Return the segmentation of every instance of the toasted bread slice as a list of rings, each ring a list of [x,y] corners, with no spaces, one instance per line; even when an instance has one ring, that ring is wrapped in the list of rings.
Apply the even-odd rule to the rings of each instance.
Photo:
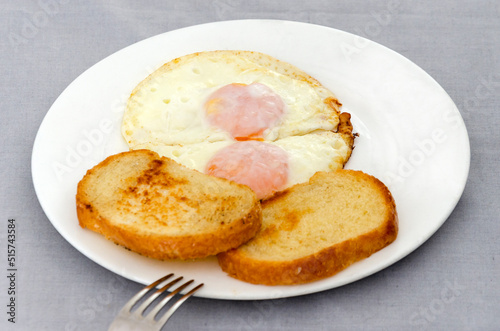
[[[238,246],[252,238],[261,225],[261,206],[253,191],[247,187],[230,181],[209,176],[187,168],[148,150],[136,150],[111,156],[90,170],[78,184],[76,199],[79,223],[82,227],[100,233],[110,240],[140,254],[157,259],[189,259],[210,256]]]
[[[256,236],[248,242],[240,247],[218,255],[218,260],[222,269],[232,277],[255,284],[276,285],[287,285],[305,283],[331,276],[355,262],[367,257],[393,242],[396,238],[398,230],[397,215],[394,199],[385,185],[374,177],[359,171],[347,170],[338,170],[333,172],[318,172],[306,183],[296,185],[272,198],[262,203],[263,213],[263,224]]]

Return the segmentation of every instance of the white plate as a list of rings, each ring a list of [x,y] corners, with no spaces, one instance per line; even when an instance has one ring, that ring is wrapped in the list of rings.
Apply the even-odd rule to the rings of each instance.
[[[145,284],[171,272],[206,283],[197,296],[210,298],[243,300],[280,298],[307,294],[337,287],[366,277],[396,262],[420,246],[444,223],[458,202],[467,181],[470,158],[468,135],[459,111],[444,90],[424,71],[402,56],[380,45],[355,35],[322,26],[286,21],[262,20],[244,20],[204,24],[165,33],[134,44],[104,59],[86,71],[67,87],[50,109],[41,125],[34,144],[32,159],[32,172],[35,189],[44,211],[56,229],[69,243],[93,261],[126,278]],[[75,200],[76,186],[87,170],[108,156],[128,149],[119,131],[126,98],[137,83],[162,64],[176,57],[194,52],[219,49],[236,49],[260,51],[293,64],[312,75],[335,93],[343,104],[343,110],[352,113],[355,131],[360,134],[352,157],[346,166],[374,175],[386,183],[395,197],[400,219],[400,231],[397,240],[387,248],[327,279],[304,285],[272,287],[251,285],[231,278],[220,270],[214,258],[195,262],[160,262],[137,255],[110,242],[99,235],[79,227],[76,215]]]

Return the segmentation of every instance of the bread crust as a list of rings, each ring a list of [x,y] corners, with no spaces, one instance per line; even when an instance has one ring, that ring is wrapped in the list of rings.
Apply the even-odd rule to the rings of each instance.
[[[376,228],[355,238],[350,238],[344,241],[321,250],[312,254],[297,259],[282,261],[263,260],[255,259],[246,255],[239,249],[233,249],[218,255],[218,262],[222,269],[231,276],[240,280],[254,284],[273,285],[292,285],[312,282],[332,276],[356,262],[366,258],[390,244],[396,239],[398,231],[398,219],[395,202],[393,196],[384,184],[374,177],[365,174],[359,171],[347,170],[338,170],[337,172],[348,172],[357,176],[368,176],[373,178],[373,183],[383,195],[387,208],[386,219]],[[274,196],[272,200],[283,198],[287,190],[280,195]],[[266,208],[265,202],[262,208]]]
[[[80,226],[101,234],[110,240],[128,249],[145,256],[160,260],[173,259],[189,259],[200,258],[216,254],[238,246],[252,238],[261,226],[261,208],[260,203],[255,197],[250,208],[237,220],[233,220],[224,224],[225,220],[222,216],[218,221],[222,223],[215,231],[190,234],[188,228],[184,234],[170,236],[138,231],[137,225],[116,224],[111,220],[103,215],[95,206],[96,197],[89,193],[89,179],[102,169],[108,166],[113,162],[131,153],[142,155],[146,157],[171,162],[175,161],[160,157],[154,152],[143,150],[136,150],[111,156],[87,172],[83,179],[79,182],[76,196],[77,214]],[[209,178],[213,180],[226,182],[240,190],[249,191],[254,195],[248,187],[221,179]],[[202,197],[184,197],[188,199],[204,198]],[[196,172],[187,168],[183,171]]]

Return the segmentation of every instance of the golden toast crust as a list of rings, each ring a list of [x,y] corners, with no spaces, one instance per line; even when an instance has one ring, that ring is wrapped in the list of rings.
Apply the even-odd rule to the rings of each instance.
[[[256,256],[240,248],[219,254],[218,259],[221,268],[232,277],[254,284],[275,285],[288,285],[306,283],[332,276],[352,264],[369,256],[387,246],[396,239],[398,231],[398,222],[395,202],[387,187],[376,178],[365,174],[359,171],[347,170],[339,170],[329,175],[336,176],[347,174],[363,180],[368,180],[380,197],[385,209],[384,219],[379,221],[379,225],[368,231],[354,237],[346,236],[345,240],[297,258],[283,260],[264,256]],[[294,194],[294,186],[288,190],[263,203],[264,219],[264,225],[254,238],[241,247],[256,245],[260,237],[267,235],[267,229],[273,226],[266,225],[266,208],[272,208],[273,204],[281,199],[287,199],[287,195]],[[338,210],[339,217],[349,210]],[[294,250],[294,247],[286,247],[282,250]],[[267,247],[264,251],[272,251],[273,247]],[[314,231],[321,231],[321,229],[314,229]],[[298,212],[297,217],[302,217]],[[299,211],[299,207],[295,211]]]
[[[136,150],[111,156],[87,172],[78,185],[76,198],[79,223],[82,228],[87,228],[103,235],[108,239],[137,253],[156,259],[189,259],[205,257],[236,247],[252,238],[261,225],[261,206],[254,193],[247,187],[222,179],[211,177],[186,168],[169,159],[160,157],[154,152],[143,150]],[[239,207],[239,211],[230,211]]]

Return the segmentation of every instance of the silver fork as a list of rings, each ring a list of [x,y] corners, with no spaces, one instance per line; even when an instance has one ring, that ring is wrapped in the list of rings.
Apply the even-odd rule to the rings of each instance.
[[[175,275],[171,273],[161,278],[144,288],[130,299],[120,311],[109,327],[108,331],[125,331],[130,330],[153,331],[157,331],[161,330],[168,320],[180,305],[203,286],[203,283],[198,285],[183,296],[176,302],[161,316],[156,316],[175,295],[183,290],[194,282],[194,280],[188,281],[178,287],[167,295],[151,309],[148,313],[144,314],[150,305],[163,293],[168,289],[183,279],[182,276],[171,281],[159,289],[142,302],[137,309],[132,309],[141,299],[145,298],[147,294],[151,292],[159,285]]]

